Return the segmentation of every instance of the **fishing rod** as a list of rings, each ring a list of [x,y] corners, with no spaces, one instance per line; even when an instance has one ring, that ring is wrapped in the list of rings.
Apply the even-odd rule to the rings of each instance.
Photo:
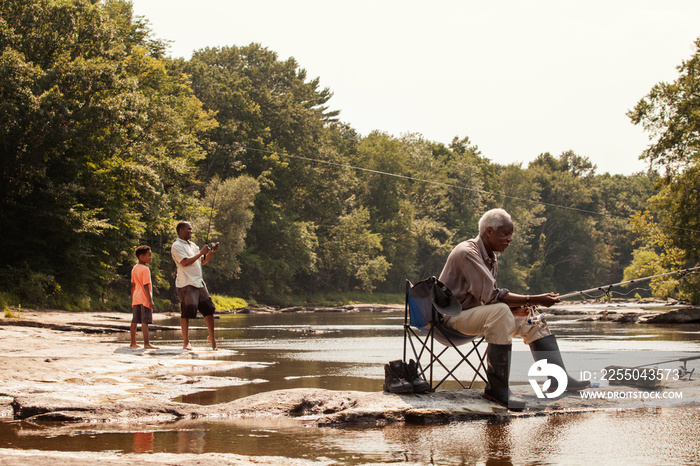
[[[665,273],[631,280],[592,288],[590,289],[572,292],[558,296],[561,299],[582,295],[585,299],[585,294],[596,291],[602,291],[607,294],[614,287],[630,284],[670,275],[679,274],[685,275],[695,271],[700,270],[700,267],[691,267],[693,268],[688,268]]]
[[[211,228],[216,198],[217,190],[218,192],[218,184],[216,184],[212,197],[212,205],[210,209],[210,214],[208,228],[205,243],[209,248],[209,249],[213,251],[216,243],[209,243],[209,239]]]
[[[674,362],[681,362],[685,363],[689,361],[700,359],[700,356],[692,356],[688,357],[684,357],[665,361],[654,363],[644,364],[636,366],[634,366],[634,368],[638,368],[651,366],[656,365],[666,364]]]
[[[695,368],[688,368],[687,363],[694,360],[700,359],[700,356],[695,356],[685,357],[653,363],[643,364],[627,368],[624,368],[625,370],[630,369],[636,369],[654,366],[654,372],[659,365],[667,364],[675,362],[681,362],[684,363],[675,370],[676,380],[681,380],[687,376],[687,380],[690,381],[695,370]]]

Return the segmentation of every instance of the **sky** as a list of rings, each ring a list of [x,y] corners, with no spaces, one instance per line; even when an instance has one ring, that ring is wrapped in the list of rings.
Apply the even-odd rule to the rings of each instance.
[[[277,53],[280,61],[293,57],[310,79],[316,78],[334,94],[328,104],[331,110],[340,110],[340,119],[364,136],[375,130],[398,136],[416,132],[428,140],[448,144],[456,137],[468,137],[484,156],[499,164],[528,163],[545,151],[557,156],[569,150],[590,159],[601,173],[629,175],[649,168],[639,156],[650,143],[649,136],[625,115],[659,82],[673,82],[678,76],[678,65],[694,56],[700,32],[700,1],[694,0],[530,0],[473,1],[469,0],[372,0],[345,0],[132,0],[135,14],[146,17],[155,37],[171,41],[169,55],[189,59],[194,51],[207,47],[244,46],[255,42]]]

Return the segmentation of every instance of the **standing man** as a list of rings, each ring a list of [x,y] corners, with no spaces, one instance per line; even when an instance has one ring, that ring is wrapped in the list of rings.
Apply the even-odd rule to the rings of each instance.
[[[484,394],[485,398],[515,410],[522,410],[525,406],[524,401],[510,392],[508,385],[509,380],[511,343],[513,337],[521,337],[530,348],[536,360],[547,357],[550,363],[556,364],[565,369],[556,340],[546,325],[531,324],[527,323],[527,312],[521,308],[531,305],[549,307],[560,301],[557,293],[547,293],[536,295],[524,295],[513,293],[504,288],[498,288],[496,284],[498,265],[496,254],[504,251],[511,244],[514,227],[510,216],[504,209],[492,209],[485,213],[479,221],[479,236],[458,244],[449,255],[439,279],[447,286],[461,303],[463,311],[456,316],[444,318],[445,325],[467,335],[484,335],[487,344],[487,384]],[[579,381],[568,376],[567,391],[583,390],[591,384],[587,381]],[[556,379],[550,378],[550,391],[557,389]]]
[[[177,267],[176,288],[181,307],[181,324],[183,339],[183,349],[192,350],[188,335],[189,325],[189,319],[196,318],[198,309],[203,316],[209,333],[208,339],[213,350],[217,349],[214,331],[214,317],[215,307],[204,282],[202,272],[202,266],[210,261],[212,256],[219,249],[219,242],[215,243],[212,251],[207,244],[200,249],[190,240],[192,236],[192,226],[187,222],[180,222],[176,228],[178,236],[171,248],[171,255]]]

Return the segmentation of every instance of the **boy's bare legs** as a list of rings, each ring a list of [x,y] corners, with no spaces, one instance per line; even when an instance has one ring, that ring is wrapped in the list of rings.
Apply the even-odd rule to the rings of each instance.
[[[132,321],[130,329],[131,341],[130,347],[135,348],[140,348],[136,341],[137,326],[138,324]]]
[[[147,323],[143,323],[142,325],[142,329],[144,341],[144,348],[149,349],[159,349],[159,348],[151,344],[150,345],[148,324]]]
[[[190,350],[191,352],[192,348],[192,347],[189,341],[188,331],[189,327],[189,319],[185,318],[180,318],[182,332],[183,342],[183,349]]]
[[[204,316],[204,318],[208,331],[209,335],[207,338],[211,345],[213,350],[217,350],[217,345],[215,337],[214,324],[214,315]]]

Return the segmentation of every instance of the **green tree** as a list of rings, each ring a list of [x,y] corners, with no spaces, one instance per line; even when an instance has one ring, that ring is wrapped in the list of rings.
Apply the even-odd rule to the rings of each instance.
[[[197,216],[197,223],[193,224],[193,229],[198,232],[196,240],[199,244],[219,242],[220,246],[216,256],[216,260],[211,262],[208,267],[207,280],[211,287],[222,293],[233,293],[235,289],[234,279],[237,278],[240,268],[239,256],[245,247],[246,234],[252,223],[254,199],[259,191],[259,184],[251,177],[244,175],[236,178],[230,178],[224,181],[214,178],[207,187],[206,192],[202,205],[202,209],[208,212],[209,219],[205,225],[206,214]]]
[[[386,277],[386,290],[395,291],[403,289],[403,281],[410,276],[416,265],[416,243],[413,229],[414,217],[414,208],[408,200],[409,183],[406,178],[410,172],[411,164],[411,155],[408,151],[409,146],[406,142],[383,133],[373,132],[360,141],[353,164],[371,171],[364,171],[358,175],[357,198],[360,205],[368,209],[370,230],[381,237],[383,255],[391,266]]]
[[[341,290],[345,291],[357,288],[367,291],[372,291],[378,282],[383,282],[390,266],[385,257],[379,254],[382,250],[382,239],[380,234],[370,232],[370,213],[368,208],[361,207],[341,217],[338,225],[331,230],[330,237],[324,252],[324,264],[337,275],[336,281],[342,283]]]
[[[657,83],[646,96],[640,100],[628,114],[632,122],[643,127],[652,141],[640,157],[648,161],[653,166],[662,167],[665,172],[658,183],[659,191],[649,202],[649,210],[656,217],[647,225],[659,225],[668,239],[668,251],[682,251],[684,264],[692,264],[700,258],[700,253],[697,248],[688,246],[697,244],[700,240],[700,199],[698,193],[700,189],[700,38],[695,43],[695,53],[678,67],[679,76],[673,83]],[[700,287],[696,285],[689,293],[696,297],[700,295]]]
[[[409,278],[415,281],[433,275],[438,276],[449,253],[456,244],[477,234],[477,222],[484,209],[483,204],[480,154],[476,146],[472,146],[468,138],[455,138],[449,146],[428,141],[419,135],[407,135],[402,138],[403,149],[409,156],[406,172],[416,181],[405,181],[408,185],[406,193],[408,203],[412,206],[414,219],[410,234],[402,240],[412,247],[411,257],[414,264],[413,270],[404,277],[395,277],[395,290],[404,283],[401,278]]]
[[[496,205],[508,211],[514,221],[514,231],[513,242],[499,258],[499,286],[511,289],[515,292],[525,292],[530,291],[537,293],[553,289],[530,275],[544,272],[540,268],[547,270],[542,257],[531,253],[533,245],[537,246],[538,234],[544,222],[545,207],[539,203],[540,187],[536,180],[537,171],[524,169],[519,165],[512,164],[501,168],[498,178],[497,192],[501,194],[500,202]],[[538,284],[541,288],[530,290],[529,285],[531,281]]]
[[[327,106],[332,94],[292,59],[280,60],[276,53],[258,44],[201,49],[189,60],[163,58],[168,43],[152,37],[146,19],[133,16],[130,2],[119,0],[7,0],[0,7],[0,217],[7,240],[0,280],[2,290],[13,286],[20,299],[46,303],[61,300],[61,293],[108,299],[110,292],[125,296],[133,248],[140,243],[150,244],[154,250],[153,274],[160,297],[171,297],[172,267],[168,250],[177,220],[190,220],[201,242],[206,238],[209,216],[213,215],[211,238],[223,239],[219,260],[212,262],[208,282],[217,290],[272,303],[285,293],[321,290],[401,291],[405,278],[417,279],[438,275],[450,250],[459,242],[477,235],[477,219],[490,207],[506,207],[516,223],[516,240],[503,256],[499,280],[512,288],[538,290],[579,288],[580,284],[621,273],[633,249],[625,217],[642,208],[650,193],[657,193],[649,204],[671,243],[691,258],[698,253],[681,245],[696,242],[698,176],[695,138],[695,58],[682,67],[682,79],[641,102],[633,116],[660,135],[646,154],[654,163],[667,165],[667,174],[654,192],[655,174],[599,177],[588,159],[567,151],[557,158],[545,153],[529,166],[493,164],[466,136],[447,145],[429,141],[416,133],[397,137],[378,131],[362,137]]]
[[[620,281],[626,266],[630,263],[637,237],[631,221],[634,214],[647,208],[647,201],[654,193],[654,181],[657,177],[655,173],[651,172],[646,174],[640,173],[629,176],[604,174],[594,178],[592,186],[597,210],[601,215],[598,216],[596,229],[601,233],[601,241],[606,245],[610,255],[609,265],[605,274],[601,274],[598,281],[610,283]]]
[[[565,292],[581,288],[581,283],[595,283],[609,265],[610,252],[602,241],[601,233],[597,229],[597,208],[592,187],[595,167],[586,158],[578,156],[570,152],[565,152],[557,158],[547,153],[541,155],[528,166],[535,172],[535,180],[540,188],[540,198],[546,208],[542,216],[547,219],[531,233],[538,243],[533,244],[532,252],[537,254],[531,262],[536,269],[532,271],[530,285],[533,290],[539,290],[551,288]]]
[[[215,112],[219,125],[208,133],[210,152],[201,165],[202,176],[208,178],[217,173],[224,177],[245,174],[255,178],[261,187],[255,201],[253,223],[248,233],[246,249],[241,254],[241,274],[237,285],[257,299],[273,298],[299,284],[316,285],[316,280],[299,280],[317,271],[318,229],[325,233],[332,223],[336,222],[343,202],[347,197],[347,171],[337,166],[340,155],[337,148],[351,148],[355,138],[350,130],[334,121],[337,112],[329,111],[325,104],[331,96],[330,90],[320,88],[318,79],[308,80],[306,73],[293,58],[284,61],[278,60],[277,54],[257,44],[243,47],[208,48],[195,53],[190,61],[181,65],[192,77],[192,85],[196,94],[204,103],[207,110]]]
[[[624,271],[624,280],[629,280],[667,273],[682,268],[685,253],[682,249],[676,248],[662,228],[654,220],[649,211],[636,213],[632,220],[633,227],[639,236],[640,247],[634,250],[632,263]],[[681,282],[678,276],[667,276],[654,279],[650,282],[650,287],[654,296],[663,299],[670,297],[688,298],[693,300],[694,296],[693,286],[685,290],[683,285],[689,284],[685,281]],[[697,280],[693,280],[688,283],[697,286]]]
[[[116,1],[94,4],[88,1],[30,0],[0,3],[0,133],[3,161],[0,176],[0,217],[11,244],[4,263],[11,268],[27,267],[56,281],[49,288],[66,290],[92,298],[103,296],[110,286],[126,279],[124,270],[132,263],[131,250],[141,240],[158,238],[172,221],[173,213],[189,202],[181,193],[194,181],[194,162],[203,156],[196,134],[211,127],[211,121],[193,96],[186,79],[181,74],[171,74],[157,56],[163,51],[158,42],[150,39],[145,23],[133,19],[129,3]],[[163,279],[163,273],[155,269],[156,280]]]
[[[695,41],[695,54],[688,60],[684,60],[678,68],[679,76],[673,83],[659,83],[653,86],[650,92],[636,104],[633,110],[628,111],[628,116],[635,125],[641,125],[653,141],[640,157],[665,168],[671,175],[697,163],[700,145],[700,118],[698,111],[700,104],[700,38]]]
[[[492,188],[486,184],[497,177],[494,166],[482,155],[477,146],[472,144],[468,136],[461,139],[455,137],[449,147],[450,151],[441,160],[445,170],[447,183],[456,188],[448,188],[444,194],[449,201],[449,210],[443,215],[442,219],[447,228],[454,232],[456,239],[462,240],[474,237],[478,234],[478,220],[487,209],[487,203],[494,200],[486,193]]]

